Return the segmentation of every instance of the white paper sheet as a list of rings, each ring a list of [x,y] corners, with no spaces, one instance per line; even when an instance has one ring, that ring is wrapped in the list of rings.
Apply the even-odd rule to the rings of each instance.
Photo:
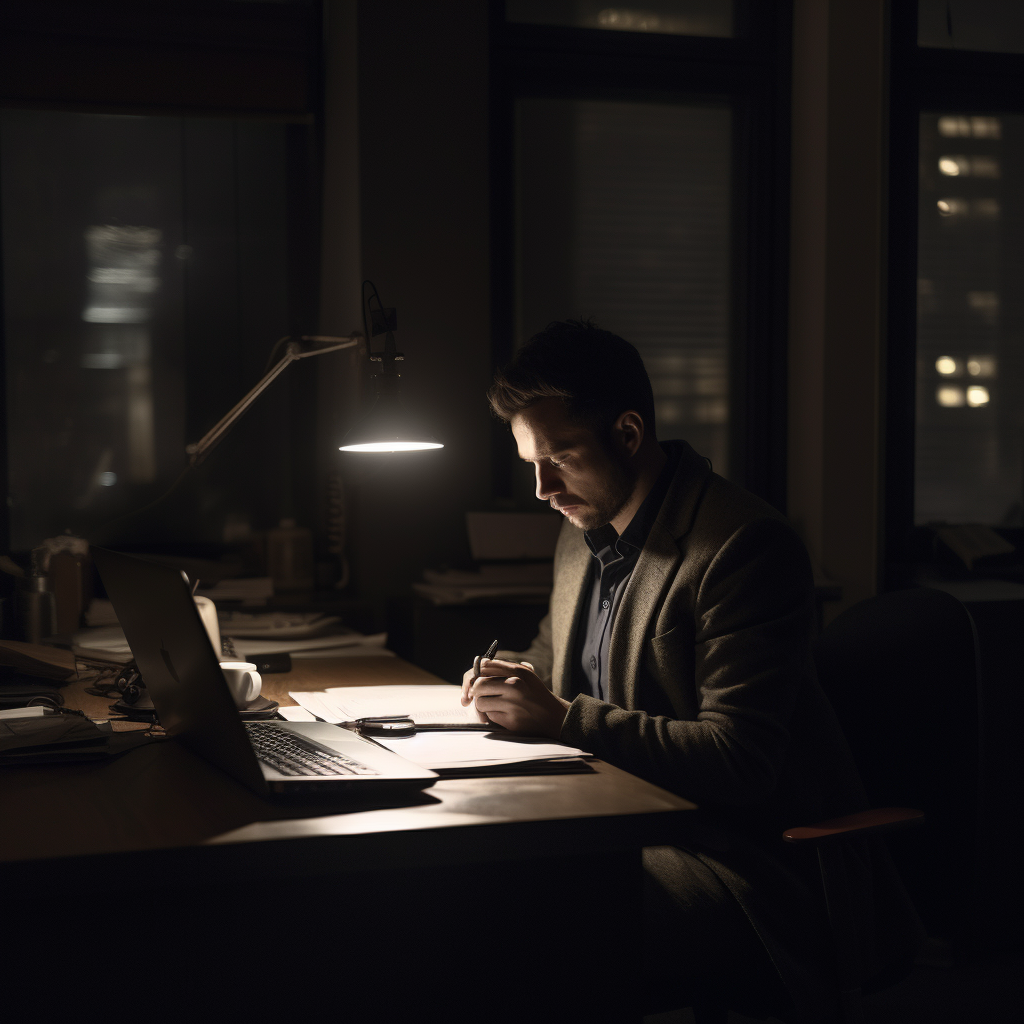
[[[289,691],[289,695],[302,708],[318,719],[334,724],[352,720],[342,716],[335,703],[328,700],[326,693],[314,691]]]
[[[350,721],[365,717],[400,715],[411,717],[417,725],[436,724],[480,724],[472,705],[464,708],[461,703],[461,687],[447,684],[397,684],[393,685],[327,688],[326,695],[341,720]]]
[[[456,767],[468,764],[506,764],[565,757],[582,756],[582,750],[540,738],[516,737],[494,733],[452,730],[419,732],[409,737],[373,737],[376,741],[404,757],[424,767]]]

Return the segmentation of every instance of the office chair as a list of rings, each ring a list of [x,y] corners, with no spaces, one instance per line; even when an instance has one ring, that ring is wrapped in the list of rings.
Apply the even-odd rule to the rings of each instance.
[[[971,887],[954,883],[970,863],[970,841],[976,804],[978,749],[977,733],[978,649],[974,623],[967,609],[950,594],[925,587],[881,595],[861,602],[838,616],[814,643],[813,654],[821,686],[835,709],[874,809],[786,830],[782,839],[817,851],[835,958],[838,1002],[836,1021],[853,1024],[862,1020],[861,992],[879,990],[901,979],[912,965],[872,977],[861,962],[855,930],[856,913],[845,877],[844,844],[855,843],[868,836],[909,828],[929,819],[928,832],[903,838],[892,853],[913,901],[928,926],[939,929],[957,915],[956,895]],[[725,1024],[729,1015],[720,1006],[694,1006],[696,1024]]]

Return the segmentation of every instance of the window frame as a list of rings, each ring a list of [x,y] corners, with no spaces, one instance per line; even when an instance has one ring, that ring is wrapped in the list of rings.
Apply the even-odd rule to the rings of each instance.
[[[733,38],[696,37],[506,23],[504,0],[491,0],[491,108],[492,358],[496,368],[511,359],[514,343],[515,303],[515,102],[526,97],[676,101],[691,99],[726,101],[733,111],[732,254],[729,371],[729,428],[730,478],[785,511],[786,494],[786,405],[788,336],[791,4],[735,0]],[[505,431],[496,423],[494,446],[494,492],[497,500],[510,500],[513,454]]]
[[[1024,114],[1024,55],[918,46],[918,0],[893,0],[890,27],[888,258],[886,318],[884,486],[885,587],[892,590],[913,580],[917,564],[931,560],[932,537],[928,528],[914,524],[915,487],[917,350],[919,155],[920,114],[928,111],[1005,114]]]

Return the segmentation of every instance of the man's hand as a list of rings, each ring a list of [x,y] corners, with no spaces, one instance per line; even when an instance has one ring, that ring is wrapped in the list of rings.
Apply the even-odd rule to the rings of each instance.
[[[464,674],[462,700],[464,707],[473,702],[481,722],[491,722],[514,733],[558,738],[570,703],[555,696],[535,674],[531,664],[483,659],[477,675],[471,670]]]

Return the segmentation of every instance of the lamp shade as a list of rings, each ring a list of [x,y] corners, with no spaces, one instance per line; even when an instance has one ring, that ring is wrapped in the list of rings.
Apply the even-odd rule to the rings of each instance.
[[[389,453],[440,449],[445,446],[426,431],[408,412],[400,396],[398,375],[382,375],[374,378],[377,388],[377,394],[373,405],[365,418],[347,433],[339,447],[342,452]]]

